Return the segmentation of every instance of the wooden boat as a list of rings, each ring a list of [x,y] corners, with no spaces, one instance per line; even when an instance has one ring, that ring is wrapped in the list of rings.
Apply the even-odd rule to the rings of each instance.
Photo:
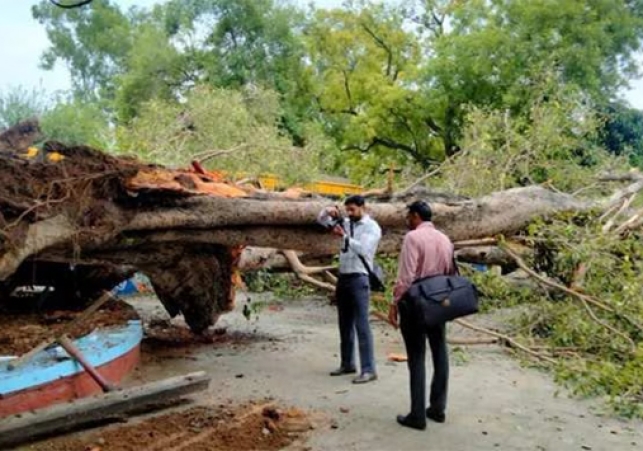
[[[13,370],[8,369],[9,359],[0,356],[0,418],[10,415],[42,408],[56,403],[67,402],[101,392],[101,388],[83,369],[80,364],[70,357],[61,347],[57,346],[45,350],[37,354],[29,361]],[[141,320],[133,320],[124,325],[97,330],[73,342],[86,359],[105,379],[114,384],[119,383],[138,364],[140,356],[140,345],[143,333]]]

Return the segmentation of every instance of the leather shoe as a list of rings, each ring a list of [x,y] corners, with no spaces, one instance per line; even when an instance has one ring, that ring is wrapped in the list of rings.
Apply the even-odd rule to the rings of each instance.
[[[441,413],[434,411],[430,408],[429,407],[426,411],[426,417],[437,423],[445,423],[446,418],[444,413]]]
[[[351,374],[355,374],[357,372],[355,368],[345,368],[341,367],[336,370],[332,371],[329,376],[339,376]]]
[[[352,380],[353,384],[363,384],[371,382],[377,380],[377,375],[373,373],[364,373]]]
[[[414,419],[409,416],[397,415],[397,421],[400,425],[414,429],[421,430],[425,430],[427,426],[426,424],[426,420],[418,420]]]

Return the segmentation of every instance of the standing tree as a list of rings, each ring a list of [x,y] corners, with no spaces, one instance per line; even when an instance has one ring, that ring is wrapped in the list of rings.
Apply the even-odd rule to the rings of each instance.
[[[600,131],[599,142],[610,152],[616,155],[627,155],[633,165],[643,167],[643,111],[632,108],[622,103],[614,102],[608,105],[601,111],[601,115],[604,119],[604,123]]]
[[[74,93],[82,98],[90,100],[113,97],[115,88],[115,75],[122,73],[124,61],[132,46],[132,28],[139,15],[133,8],[128,15],[110,0],[93,3],[85,8],[61,9],[44,0],[33,8],[32,13],[34,18],[44,25],[51,45],[42,56],[41,67],[50,70],[59,62],[64,63],[70,72]]]
[[[398,9],[379,4],[355,3],[350,9],[320,10],[315,13],[304,33],[315,79],[315,97],[324,122],[344,153],[343,160],[363,160],[360,166],[370,170],[379,169],[387,161],[416,162],[425,168],[443,155],[435,136],[427,131],[423,118],[426,109],[419,94],[418,66],[422,63],[420,43],[416,35],[404,29],[404,17]]]
[[[458,151],[457,143],[461,135],[466,106],[470,104],[480,107],[509,108],[515,113],[521,114],[540,82],[541,74],[556,71],[563,83],[578,86],[589,101],[600,104],[614,97],[619,89],[636,71],[635,53],[640,47],[643,36],[643,0],[538,0],[518,2],[508,0],[463,2],[451,0],[425,0],[409,10],[408,17],[422,28],[429,57],[424,72],[424,80],[421,84],[427,110],[432,112],[435,124],[434,129],[443,137],[446,154]]]

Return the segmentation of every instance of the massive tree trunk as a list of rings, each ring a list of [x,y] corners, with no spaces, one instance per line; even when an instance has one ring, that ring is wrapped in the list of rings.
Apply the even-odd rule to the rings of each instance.
[[[174,231],[193,230],[225,230],[232,229],[236,231],[236,240],[261,245],[273,246],[274,240],[269,236],[276,232],[285,247],[304,250],[309,250],[318,244],[300,240],[301,232],[315,231],[315,219],[321,209],[328,206],[330,202],[238,199],[228,199],[209,197],[199,197],[179,201],[168,208],[155,208],[151,211],[139,211],[124,228],[125,232],[150,232],[168,229]],[[552,192],[540,186],[506,190],[477,199],[448,204],[433,203],[434,223],[454,240],[474,239],[520,230],[536,217],[568,211],[583,211],[596,205],[591,203],[580,201],[569,195]],[[405,204],[401,203],[386,204],[371,204],[368,209],[384,230],[403,230],[405,217]],[[220,236],[229,242],[230,238]]]
[[[45,148],[59,152],[66,158],[58,164],[25,161],[11,156],[0,157],[0,301],[16,287],[35,283],[28,270],[46,265],[86,266],[110,274],[109,283],[117,283],[134,270],[142,271],[150,277],[160,300],[171,315],[182,313],[194,331],[201,331],[214,323],[219,315],[232,307],[233,278],[242,247],[251,246],[302,251],[311,256],[328,255],[337,252],[339,242],[316,223],[317,213],[331,202],[322,200],[288,200],[277,196],[223,184],[214,174],[171,170],[142,164],[134,160],[116,159],[85,147],[68,148],[52,142]],[[475,199],[431,198],[435,224],[455,241],[516,233],[537,217],[563,212],[587,210],[597,205],[539,187],[529,187],[510,190]],[[405,202],[376,202],[369,205],[370,212],[384,230],[379,252],[394,253],[399,249],[405,230]],[[73,278],[85,287],[91,277],[75,270]],[[89,296],[92,290],[80,290],[76,297]],[[127,265],[128,271],[118,273],[112,269]],[[62,281],[50,280],[51,285],[62,287]]]

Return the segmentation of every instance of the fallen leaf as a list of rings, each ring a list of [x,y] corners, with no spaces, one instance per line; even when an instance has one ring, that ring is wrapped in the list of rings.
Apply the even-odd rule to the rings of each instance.
[[[406,355],[403,354],[390,353],[387,357],[389,361],[396,362],[405,362],[409,359],[408,358]]]

